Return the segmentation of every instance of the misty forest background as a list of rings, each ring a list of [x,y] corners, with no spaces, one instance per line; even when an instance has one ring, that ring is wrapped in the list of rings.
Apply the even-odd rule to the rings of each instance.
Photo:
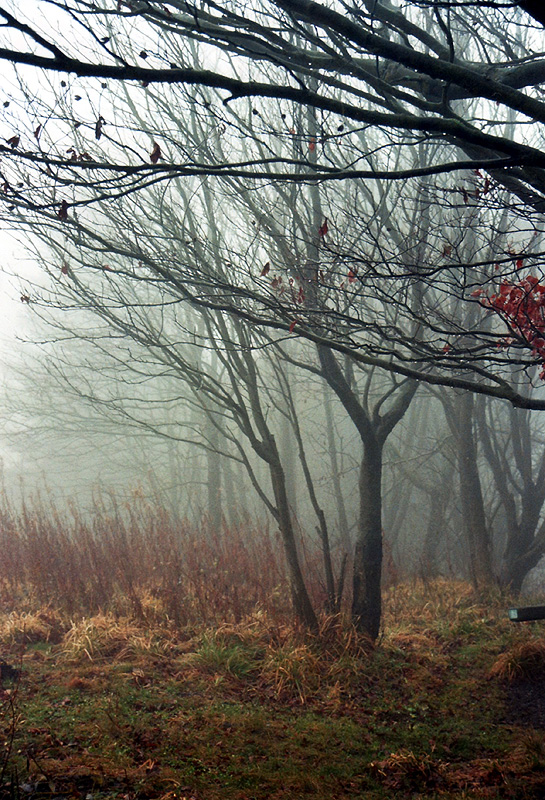
[[[490,9],[496,28],[474,5],[364,4],[347,27],[339,10],[311,24],[299,3],[278,4],[284,40],[272,36],[269,4],[255,5],[250,26],[235,5],[223,8],[231,26],[221,30],[205,12],[148,2],[145,9],[74,2],[70,23],[60,2],[37,3],[24,19],[14,6],[2,10],[12,61],[2,112],[3,158],[4,288],[16,304],[2,342],[3,472],[0,585],[8,598],[22,575],[28,591],[98,610],[122,590],[138,608],[140,591],[171,596],[170,614],[181,621],[193,604],[208,605],[196,576],[222,586],[224,615],[290,597],[298,620],[316,629],[316,614],[350,609],[361,629],[376,639],[381,625],[380,588],[410,577],[466,579],[480,592],[500,586],[514,593],[540,588],[545,547],[545,424],[542,411],[517,406],[543,403],[543,218],[538,196],[541,164],[527,169],[528,152],[539,158],[542,124],[526,125],[525,89],[536,88],[534,115],[540,110],[540,23],[517,7]],[[410,44],[415,54],[480,75],[482,64],[492,59],[503,105],[451,75],[416,84],[401,51]],[[149,71],[149,80],[102,78],[99,67],[106,61]],[[37,56],[50,53],[53,67],[39,73],[28,58],[17,67],[16,46]],[[62,52],[94,66],[96,77],[64,72]],[[183,64],[208,78],[177,82],[158,73],[167,65],[175,73]],[[255,88],[226,97],[220,77]],[[124,568],[110,585],[107,567],[121,554]],[[46,552],[50,560],[46,585],[34,566]],[[82,35],[81,53],[73,51],[73,30]],[[382,35],[385,54],[374,52]]]
[[[398,0],[165,0],[0,0],[0,407],[0,799],[243,800],[420,798],[424,800],[533,800],[545,796],[545,640],[542,620],[512,624],[506,608],[543,602],[545,573],[545,13],[540,0]]]

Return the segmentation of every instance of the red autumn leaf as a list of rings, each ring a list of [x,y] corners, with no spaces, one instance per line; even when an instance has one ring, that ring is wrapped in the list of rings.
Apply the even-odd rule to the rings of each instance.
[[[102,266],[102,270],[105,271],[109,271],[107,272],[113,271],[111,267],[107,264],[103,264]]]
[[[443,248],[442,255],[446,257],[450,256],[452,252],[452,247],[450,244],[444,243]]]
[[[104,118],[100,115],[95,125],[95,136],[96,140],[100,140],[103,130],[103,126],[105,122]]]
[[[68,204],[66,200],[63,200],[57,213],[57,217],[62,220],[64,220],[68,219],[68,208],[69,208]]]
[[[273,289],[275,289],[279,288],[282,282],[282,278],[281,276],[272,278],[271,285]]]
[[[324,217],[324,221],[320,227],[318,231],[320,237],[324,237],[328,232],[328,219]]]
[[[473,297],[479,297],[483,294],[483,290],[482,288],[478,288],[472,292],[470,296]]]
[[[314,137],[312,137],[309,142],[309,150],[312,152],[314,152],[316,148],[316,141]]]
[[[523,258],[518,258],[515,263],[515,266],[517,270],[518,270],[522,269],[523,265]]]
[[[483,306],[496,312],[516,335],[521,340],[530,347],[533,355],[540,358],[544,367],[541,374],[545,376],[545,285],[541,284],[536,276],[531,274],[517,283],[510,283],[505,279],[499,287],[499,292],[481,300]],[[499,339],[497,344],[499,348],[505,348],[510,346],[518,340],[510,335]]]
[[[17,148],[19,144],[20,140],[20,136],[19,135],[15,135],[8,139],[6,140],[7,144],[13,149]]]
[[[69,270],[68,266],[66,263],[62,265],[61,269],[61,273],[65,275],[68,274]]]
[[[443,349],[443,353],[447,354],[450,350],[450,346],[448,343],[444,345]]]
[[[293,320],[290,325],[289,328],[289,333],[292,333],[297,323],[297,320]]]
[[[150,154],[150,160],[152,164],[156,164],[159,160],[161,157],[161,150],[159,145],[155,142],[154,141],[152,151]]]
[[[356,274],[354,271],[350,270],[349,269],[348,276],[348,280],[349,284],[353,284],[356,279]]]
[[[304,303],[305,299],[305,294],[303,288],[304,287],[300,287],[297,299],[297,302],[300,304]]]
[[[270,262],[267,262],[263,267],[261,272],[260,275],[262,277],[267,276],[270,270]]]
[[[34,131],[34,136],[37,140],[38,139],[43,125],[39,124]]]

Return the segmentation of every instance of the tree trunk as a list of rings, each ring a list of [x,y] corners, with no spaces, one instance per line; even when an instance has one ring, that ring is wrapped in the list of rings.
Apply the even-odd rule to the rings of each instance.
[[[317,631],[318,627],[317,619],[308,595],[300,565],[286,487],[285,474],[279,459],[274,458],[269,461],[270,472],[278,517],[277,518],[283,541],[290,579],[291,598],[294,611],[298,619],[306,627],[313,631]]]
[[[382,444],[376,441],[365,446],[360,471],[360,524],[359,535],[354,554],[352,615],[358,629],[367,634],[374,640],[378,637],[381,618],[382,528],[382,499],[381,494],[382,472]]]
[[[448,508],[453,489],[452,485],[455,471],[455,462],[447,463],[447,468],[444,473],[440,474],[440,485],[436,486],[429,496],[429,511],[428,522],[421,555],[421,569],[422,575],[431,578],[436,577],[439,571],[438,558],[439,545],[446,540],[445,531],[447,525],[446,512]]]
[[[230,527],[235,528],[241,524],[241,514],[246,512],[243,502],[243,498],[235,488],[235,482],[233,472],[233,464],[230,458],[226,458],[223,467],[223,475],[225,490],[225,512]],[[240,484],[240,480],[236,481]]]
[[[208,440],[210,444],[210,448],[207,452],[207,501],[208,509],[207,513],[209,529],[211,533],[217,533],[221,530],[223,516],[222,507],[221,484],[221,457],[219,453],[219,432],[212,422],[208,420]]]
[[[297,518],[297,456],[294,439],[293,431],[290,421],[290,410],[286,401],[284,398],[284,402],[286,415],[280,415],[280,450],[284,472],[286,477],[286,489],[291,510],[294,518]],[[292,381],[289,366],[289,361],[283,367],[286,383],[290,385],[292,394],[295,392],[296,381]]]
[[[474,435],[473,424],[474,397],[469,391],[458,396],[457,409],[456,432],[461,506],[469,559],[469,572],[474,587],[478,590],[492,586],[496,583],[492,562],[491,542],[486,522],[481,484],[477,461],[477,448]]]
[[[329,458],[331,463],[331,476],[335,497],[340,538],[342,542],[345,553],[350,553],[352,549],[352,545],[349,528],[348,519],[341,482],[337,451],[337,446],[331,404],[331,400],[327,384],[323,384],[323,395]]]
[[[520,594],[523,583],[530,570],[540,561],[539,557],[534,564],[528,564],[524,558],[515,563],[509,565],[505,565],[500,578],[500,582],[501,586],[509,590],[510,594],[515,595]]]

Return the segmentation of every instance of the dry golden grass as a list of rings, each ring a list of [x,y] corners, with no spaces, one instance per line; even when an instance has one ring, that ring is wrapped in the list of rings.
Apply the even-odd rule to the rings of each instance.
[[[397,753],[393,753],[387,758],[381,761],[371,763],[370,767],[374,774],[393,790],[417,790],[421,791],[423,787],[434,788],[442,782],[447,773],[446,766],[431,755],[417,755],[411,751],[402,751]]]
[[[260,667],[260,678],[270,689],[274,698],[283,701],[296,697],[301,704],[306,704],[308,697],[318,691],[322,682],[319,657],[313,648],[307,644],[292,642],[275,648],[270,647],[267,651]]]
[[[353,622],[341,614],[323,615],[319,619],[319,629],[316,638],[316,643],[323,655],[329,659],[336,660],[344,657],[361,658],[367,658],[373,652],[375,645],[371,639],[357,630]]]
[[[119,660],[141,654],[165,654],[172,650],[176,639],[169,629],[156,628],[149,630],[131,619],[125,618],[117,618],[111,614],[100,614],[73,623],[63,638],[60,650],[60,657],[67,661]]]
[[[280,624],[261,610],[238,623],[228,623],[204,631],[192,639],[193,651],[190,662],[216,674],[226,674],[236,678],[243,678],[251,674],[257,685],[271,698],[281,701],[294,701],[305,704],[322,689],[329,694],[333,706],[342,684],[343,692],[347,691],[347,679],[362,674],[362,665],[370,663],[373,647],[368,638],[358,633],[353,626],[339,615],[323,616],[320,620],[320,630],[315,636],[288,622]]]
[[[472,585],[465,581],[439,578],[428,581],[417,579],[394,585],[385,592],[383,601],[384,617],[392,626],[408,624],[414,629],[415,620],[424,625],[434,621],[439,617],[454,619],[459,613],[474,609],[478,614],[485,606],[476,598]]]
[[[545,767],[545,741],[542,731],[532,730],[525,732],[516,748],[516,755],[520,755],[529,765],[532,770],[543,770]]]
[[[60,642],[68,625],[62,615],[54,609],[45,608],[36,612],[16,611],[0,616],[0,642],[7,644],[25,644],[39,642],[48,642],[52,644]]]
[[[531,639],[525,638],[516,642],[499,655],[490,670],[490,677],[511,683],[522,680],[536,680],[545,677],[545,638],[537,638]]]

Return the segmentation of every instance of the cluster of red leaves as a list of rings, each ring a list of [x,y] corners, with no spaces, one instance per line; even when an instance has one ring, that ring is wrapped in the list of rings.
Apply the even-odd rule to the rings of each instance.
[[[531,347],[533,355],[540,358],[543,365],[540,375],[541,380],[545,380],[545,287],[535,275],[530,274],[515,284],[503,279],[498,292],[488,297],[481,297],[480,301],[483,306],[497,312],[516,335]],[[512,337],[507,337],[500,341],[499,346],[506,347],[513,343]],[[477,290],[472,295],[477,296],[481,294],[483,290]]]

